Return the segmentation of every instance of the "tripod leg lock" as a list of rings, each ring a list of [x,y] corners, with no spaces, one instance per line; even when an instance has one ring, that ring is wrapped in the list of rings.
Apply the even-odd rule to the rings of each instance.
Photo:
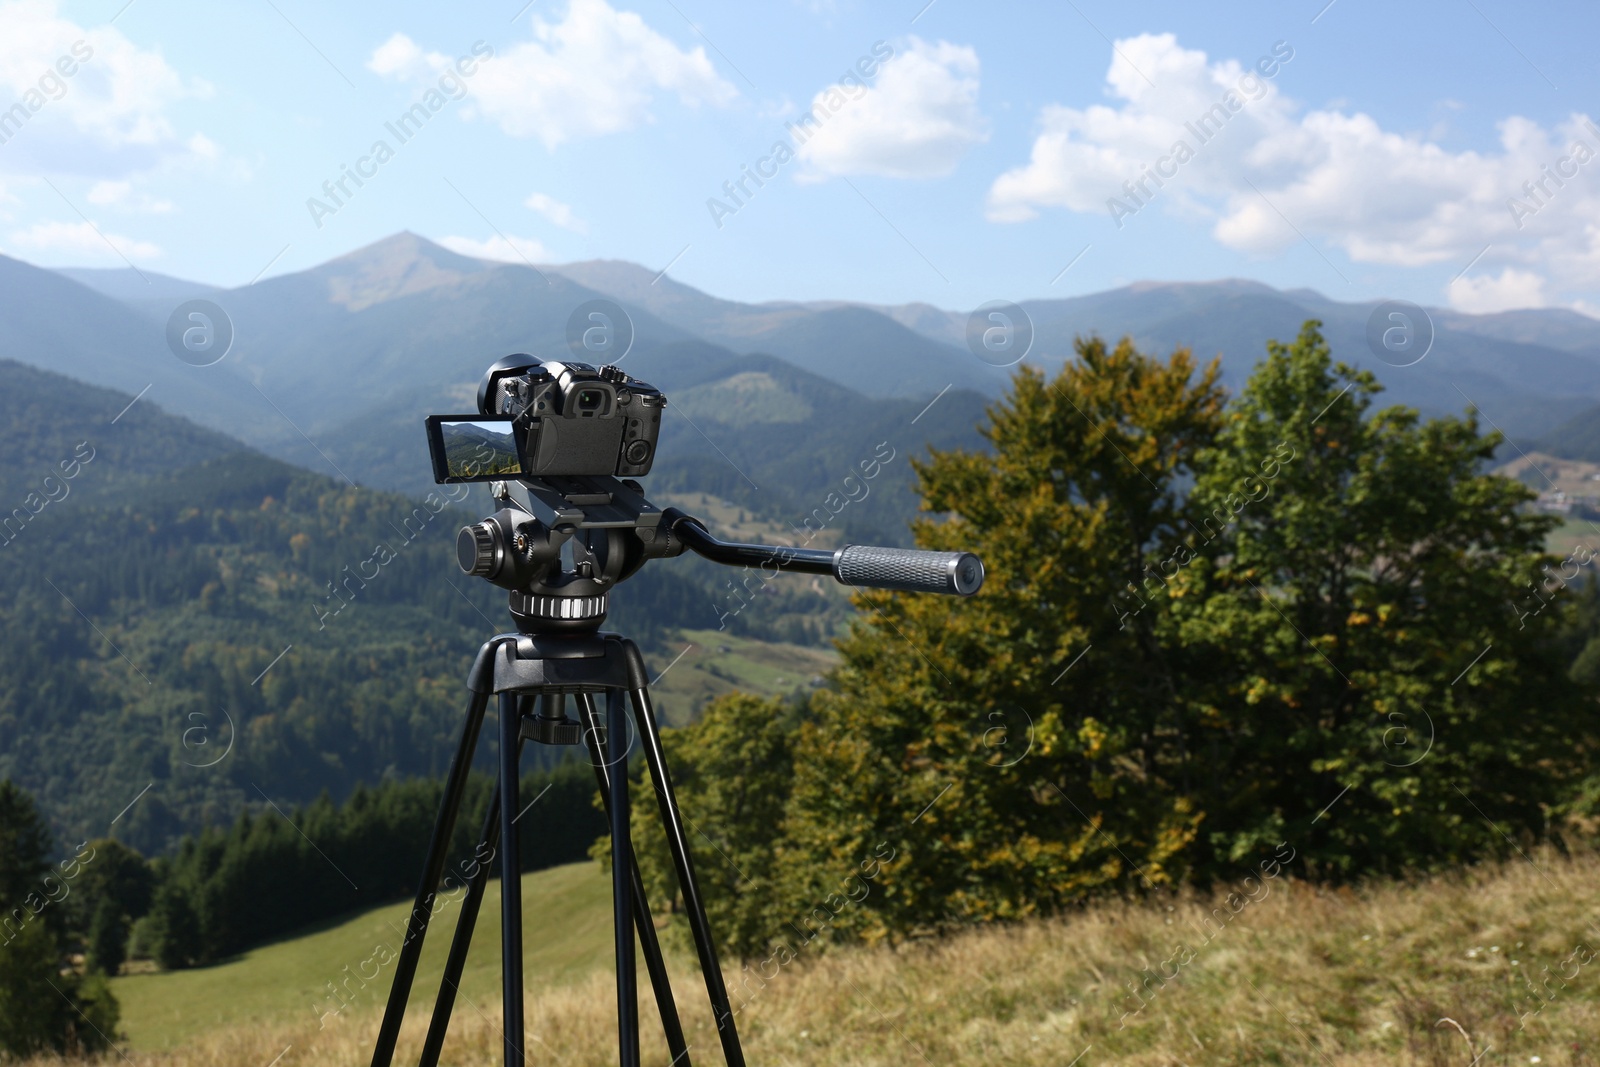
[[[629,689],[636,692],[648,688],[650,679],[648,671],[638,648],[633,642],[618,638],[623,650]]]

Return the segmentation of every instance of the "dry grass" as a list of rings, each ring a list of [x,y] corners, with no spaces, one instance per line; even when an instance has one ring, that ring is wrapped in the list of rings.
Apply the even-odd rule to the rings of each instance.
[[[803,953],[756,992],[738,1016],[751,1064],[834,1065],[1002,1064],[1068,1067],[1240,1064],[1427,1065],[1508,1064],[1600,1064],[1600,959],[1564,964],[1578,944],[1600,948],[1592,920],[1600,890],[1600,858],[1541,856],[1445,878],[1332,891],[1279,880],[1233,915],[1223,903],[1192,898],[1104,904],[1063,919],[985,930],[911,948]],[[263,1067],[287,1049],[279,1064],[366,1065],[378,1018],[368,1014],[344,1019],[326,1029],[256,1027],[217,1031],[173,1052],[128,1055],[129,1063],[167,1067]],[[571,1066],[615,1062],[611,978],[603,969],[584,982],[529,998],[529,1062]],[[481,1001],[460,1007],[445,1060],[455,1065],[499,1062],[498,1008]],[[697,1062],[721,1063],[714,1032],[693,975],[680,967],[677,992]],[[1122,1018],[1137,1003],[1129,989],[1182,945],[1194,953],[1164,984],[1150,977],[1142,1012]],[[1570,976],[1536,1016],[1518,1017],[1535,1006],[1521,974],[1543,980],[1546,968]],[[668,1063],[646,994],[645,1063]],[[409,1024],[399,1063],[416,1054],[424,1019]],[[1226,923],[1206,941],[1198,926],[1220,906]]]

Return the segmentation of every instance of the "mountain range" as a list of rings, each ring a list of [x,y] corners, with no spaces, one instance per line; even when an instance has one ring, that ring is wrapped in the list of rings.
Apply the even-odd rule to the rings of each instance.
[[[967,314],[922,304],[879,306],[839,301],[744,303],[721,299],[624,261],[596,261],[540,267],[484,261],[456,254],[413,234],[401,233],[311,269],[227,290],[130,269],[48,271],[0,256],[0,354],[131,392],[143,389],[167,410],[228,433],[274,456],[374,486],[417,492],[428,480],[419,421],[423,413],[469,410],[481,370],[500,354],[523,350],[546,358],[568,356],[568,318],[586,301],[611,300],[626,310],[635,335],[623,369],[667,391],[696,424],[669,430],[663,456],[677,456],[691,469],[731,464],[756,508],[763,492],[789,480],[781,469],[762,477],[735,464],[754,426],[795,446],[807,442],[803,409],[860,398],[884,411],[880,432],[942,395],[928,421],[943,423],[964,443],[971,442],[970,419],[1005,388],[1009,372],[980,361],[966,347]],[[1434,338],[1426,357],[1410,367],[1390,366],[1367,347],[1368,324],[1377,304],[1339,302],[1307,289],[1281,291],[1253,281],[1143,282],[1097,294],[1023,302],[1035,335],[1026,361],[1053,373],[1069,357],[1078,336],[1129,337],[1147,352],[1189,347],[1201,358],[1221,357],[1224,384],[1237,388],[1272,338],[1290,340],[1307,318],[1320,319],[1336,357],[1374,372],[1388,389],[1385,400],[1440,415],[1474,405],[1510,437],[1560,448],[1592,449],[1583,433],[1600,405],[1600,321],[1560,308],[1477,314],[1428,308]],[[234,322],[233,351],[215,367],[191,367],[167,353],[161,332],[175,305],[196,296],[216,301]],[[737,427],[722,422],[723,403],[694,403],[693,391],[714,386],[713,397],[739,396]],[[767,502],[804,510],[803,500]]]

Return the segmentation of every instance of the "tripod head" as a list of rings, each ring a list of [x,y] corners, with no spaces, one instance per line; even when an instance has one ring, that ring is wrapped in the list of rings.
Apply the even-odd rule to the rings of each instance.
[[[597,630],[607,612],[610,589],[633,575],[650,559],[679,556],[687,549],[717,563],[830,575],[844,585],[971,596],[983,585],[983,565],[975,554],[848,545],[834,550],[724,542],[711,535],[701,521],[674,508],[659,509],[646,500],[637,481],[606,476],[519,478],[540,516],[516,503],[504,481],[491,486],[502,508],[484,520],[462,528],[457,536],[457,558],[462,570],[510,590],[510,610],[521,633],[540,634]]]
[[[547,634],[596,631],[606,615],[610,591],[652,559],[681,555],[687,549],[717,563],[831,575],[843,585],[970,596],[982,586],[984,569],[976,554],[849,545],[830,550],[724,542],[714,537],[701,521],[676,509],[652,506],[630,474],[647,475],[653,462],[665,395],[615,368],[540,361],[520,353],[493,363],[480,386],[478,415],[429,416],[426,422],[437,482],[488,481],[501,508],[483,521],[461,528],[456,543],[461,569],[510,591],[510,609],[520,633]],[[524,507],[509,493],[511,480],[526,488],[530,506]]]

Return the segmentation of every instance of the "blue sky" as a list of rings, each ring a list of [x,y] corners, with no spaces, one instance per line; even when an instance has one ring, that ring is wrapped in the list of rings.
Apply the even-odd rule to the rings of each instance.
[[[1600,312],[1600,155],[1600,76],[1590,54],[1600,18],[1587,4],[1514,6],[1505,0],[1409,3],[1074,3],[995,6],[963,2],[580,0],[459,4],[316,5],[300,0],[250,0],[228,5],[0,0],[0,252],[47,266],[125,264],[229,286],[311,266],[405,228],[463,251],[513,260],[629,259],[716,294],[743,300],[834,298],[967,309],[985,301],[1086,293],[1136,281],[1247,277],[1349,300],[1391,296],[1471,310],[1550,305]],[[816,129],[802,142],[787,128],[816,104]],[[757,167],[770,177],[724,191]],[[388,128],[418,103],[411,127]]]

